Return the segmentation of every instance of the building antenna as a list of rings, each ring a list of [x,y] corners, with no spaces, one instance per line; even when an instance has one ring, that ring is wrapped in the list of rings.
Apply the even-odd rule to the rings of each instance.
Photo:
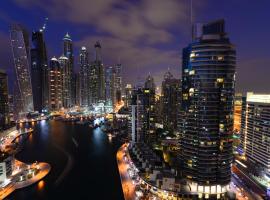
[[[43,27],[42,26],[41,31],[45,31],[48,20],[48,17],[46,17],[45,20]]]
[[[191,31],[191,41],[192,41],[194,37],[193,34],[194,34],[193,31],[193,0],[190,0],[190,17]]]

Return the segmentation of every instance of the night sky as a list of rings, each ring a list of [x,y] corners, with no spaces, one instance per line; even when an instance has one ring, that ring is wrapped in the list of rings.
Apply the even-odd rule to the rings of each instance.
[[[62,39],[66,32],[70,34],[74,43],[75,68],[78,72],[78,53],[81,46],[87,46],[92,61],[94,52],[94,41],[101,40],[103,59],[105,66],[116,64],[119,60],[123,65],[124,83],[130,82],[134,83],[143,79],[149,74],[153,75],[157,84],[161,83],[164,74],[169,68],[175,77],[180,78],[181,74],[181,56],[182,48],[188,45],[190,41],[190,0],[92,0],[0,0],[0,68],[7,70],[10,77],[10,85],[12,89],[14,69],[9,38],[9,25],[14,22],[20,23],[26,27],[29,33],[42,27],[45,17],[49,18],[45,35],[49,59],[53,56],[59,57],[62,53]],[[270,41],[270,0],[229,0],[223,1],[219,0],[193,0],[193,17],[195,22],[204,22],[224,18],[226,23],[226,30],[237,51],[237,91],[244,92],[248,91],[261,92],[270,92],[270,53],[269,49]]]

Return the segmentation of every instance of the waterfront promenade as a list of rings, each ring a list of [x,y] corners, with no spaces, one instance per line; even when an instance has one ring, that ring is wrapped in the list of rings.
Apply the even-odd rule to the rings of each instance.
[[[123,144],[119,149],[117,153],[117,162],[120,176],[122,185],[122,188],[124,195],[125,200],[134,200],[136,196],[135,193],[135,186],[132,182],[132,180],[129,175],[128,172],[129,165],[125,160],[124,158],[125,154],[125,149],[127,148],[127,144]]]
[[[15,174],[12,175],[10,182],[6,186],[1,188],[0,193],[0,199],[4,199],[14,191],[17,189],[21,189],[22,188],[27,187],[41,180],[50,172],[51,168],[51,166],[47,163],[41,163],[29,165],[26,165],[26,164],[16,160],[17,166],[19,163],[22,168],[22,170],[20,170]],[[27,173],[27,175],[31,175],[31,171],[34,169],[37,169],[37,173],[29,178],[26,178],[21,181],[20,182],[20,177],[21,177],[23,173]]]
[[[42,179],[50,172],[51,168],[51,167],[48,163],[40,162],[41,163],[36,162],[31,164],[27,164],[13,158],[15,160],[11,161],[14,163],[12,169],[12,175],[7,178],[0,186],[0,199],[4,199],[14,191],[18,189],[24,188],[36,183]],[[16,138],[19,137],[24,134],[30,134],[34,131],[31,129],[21,132],[12,129],[9,133],[2,137],[1,150],[7,152],[8,148],[7,147],[11,145]]]

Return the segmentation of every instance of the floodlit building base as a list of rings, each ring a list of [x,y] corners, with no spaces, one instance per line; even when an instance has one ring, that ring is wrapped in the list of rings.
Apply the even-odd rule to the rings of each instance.
[[[229,189],[229,185],[223,186],[219,185],[205,186],[196,184],[198,183],[193,182],[189,184],[192,193],[198,193],[199,198],[204,199],[214,198],[219,199],[223,199],[226,195],[226,194]]]

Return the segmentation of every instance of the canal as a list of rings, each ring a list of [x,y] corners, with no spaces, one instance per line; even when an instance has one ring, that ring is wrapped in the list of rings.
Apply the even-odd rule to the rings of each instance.
[[[25,142],[22,151],[16,155],[16,158],[24,162],[31,162],[38,161],[47,162],[51,165],[52,169],[49,175],[43,180],[27,188],[16,191],[6,198],[12,200],[27,200],[31,199],[35,200],[42,199],[72,199],[111,200],[122,200],[123,196],[120,179],[117,166],[116,157],[117,149],[122,145],[114,137],[111,141],[107,136],[100,128],[92,129],[85,125],[79,125],[72,122],[64,122],[51,120],[49,121],[43,121],[29,125],[34,128],[34,131]]]

